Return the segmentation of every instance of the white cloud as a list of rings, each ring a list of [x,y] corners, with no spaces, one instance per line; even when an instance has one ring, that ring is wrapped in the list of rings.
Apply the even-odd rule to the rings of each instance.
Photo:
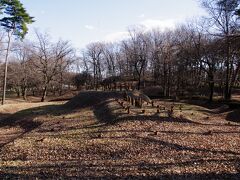
[[[173,29],[175,26],[177,21],[175,20],[164,20],[152,19],[148,19],[146,20],[145,20],[141,22],[140,21],[140,25],[143,25],[148,30],[155,28],[159,28],[161,30],[169,29]]]
[[[112,33],[108,35],[104,38],[106,40],[104,41],[110,42],[114,42],[124,40],[124,39],[129,38],[129,33],[126,31],[120,31],[122,32],[118,32]]]
[[[90,25],[85,25],[84,27],[89,30],[94,30],[96,28],[94,26]]]
[[[175,19],[162,20],[156,19],[147,19],[145,20],[140,22],[136,24],[137,26],[142,27],[144,31],[148,31],[154,29],[154,28],[158,28],[161,31],[163,31],[167,29],[173,29],[175,28],[177,23],[180,22],[180,18],[179,20],[177,19],[173,20]],[[130,36],[128,31],[118,31],[120,32],[116,32],[106,35],[108,36],[105,36],[104,40],[108,42],[116,42],[129,38]]]
[[[141,18],[145,18],[146,17],[145,14],[142,14],[137,17]]]

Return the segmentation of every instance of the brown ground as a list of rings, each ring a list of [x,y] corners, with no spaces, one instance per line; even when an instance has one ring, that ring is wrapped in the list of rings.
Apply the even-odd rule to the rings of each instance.
[[[70,178],[74,179],[81,178],[101,178],[105,179],[120,178],[135,178],[189,179],[240,179],[240,111],[232,110],[225,106],[206,106],[206,104],[192,103],[174,103],[174,116],[170,118],[164,113],[156,114],[156,108],[145,105],[146,114],[141,114],[141,109],[131,107],[131,113],[127,114],[126,112],[115,99],[122,97],[115,93],[93,92],[84,92],[62,106],[63,102],[54,102],[33,106],[20,104],[25,107],[15,110],[19,106],[7,105],[0,108],[0,116],[5,115],[5,119],[0,120],[0,177],[7,179],[17,178],[22,179],[35,179]],[[154,104],[170,107],[173,103],[158,101]],[[182,104],[182,112],[179,111],[180,104]]]

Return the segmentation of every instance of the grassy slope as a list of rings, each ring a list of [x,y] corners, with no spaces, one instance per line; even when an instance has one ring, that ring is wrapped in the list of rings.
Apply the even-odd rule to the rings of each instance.
[[[116,93],[86,92],[79,95],[64,105],[60,102],[47,104],[41,107],[35,107],[17,112],[0,123],[0,141],[1,147],[0,160],[0,176],[5,178],[9,177],[32,178],[37,177],[43,179],[61,177],[67,178],[80,177],[90,178],[99,177],[110,178],[115,176],[132,178],[155,177],[169,178],[174,176],[178,179],[193,178],[197,179],[208,178],[220,178],[229,177],[239,179],[240,165],[240,140],[239,136],[240,130],[240,123],[228,122],[229,113],[224,112],[220,113],[219,109],[211,109],[195,105],[183,104],[183,110],[181,114],[175,104],[175,117],[167,119],[166,114],[156,115],[156,110],[146,106],[146,114],[142,115],[141,110],[132,108],[129,116],[113,98],[118,97]],[[166,101],[165,106],[171,105]]]

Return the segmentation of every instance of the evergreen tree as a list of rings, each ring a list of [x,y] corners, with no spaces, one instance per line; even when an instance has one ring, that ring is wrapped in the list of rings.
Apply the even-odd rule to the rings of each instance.
[[[27,24],[30,24],[34,22],[33,17],[30,16],[27,12],[22,3],[18,0],[0,0],[0,4],[1,16],[3,16],[0,20],[0,25],[4,28],[7,33],[7,39],[8,37],[7,46],[7,50],[5,58],[5,62],[4,81],[3,86],[2,105],[3,105],[5,101],[6,91],[7,81],[8,61],[9,51],[10,53],[11,42],[12,36],[14,36],[22,40],[24,38],[28,31]]]

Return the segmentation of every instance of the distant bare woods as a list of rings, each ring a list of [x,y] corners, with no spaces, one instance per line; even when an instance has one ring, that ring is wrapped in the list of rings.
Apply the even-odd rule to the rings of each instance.
[[[78,58],[73,47],[66,41],[51,42],[49,36],[37,32],[36,35],[38,42],[33,42],[15,43],[12,49],[11,61],[9,67],[8,89],[13,91],[27,99],[27,94],[34,95],[41,95],[44,102],[48,92],[62,94],[64,89],[75,86],[87,86],[93,89],[99,89],[104,83],[119,82],[125,82],[136,81],[136,88],[140,89],[151,86],[158,86],[161,90],[163,95],[167,97],[207,96],[212,102],[214,95],[222,96],[226,100],[231,100],[233,89],[239,87],[240,53],[239,4],[239,0],[203,0],[202,5],[207,11],[209,15],[178,26],[174,29],[162,31],[158,29],[154,29],[147,31],[142,27],[129,28],[129,38],[119,42],[113,43],[98,42],[89,44],[82,52]],[[3,35],[1,42],[5,39]]]

